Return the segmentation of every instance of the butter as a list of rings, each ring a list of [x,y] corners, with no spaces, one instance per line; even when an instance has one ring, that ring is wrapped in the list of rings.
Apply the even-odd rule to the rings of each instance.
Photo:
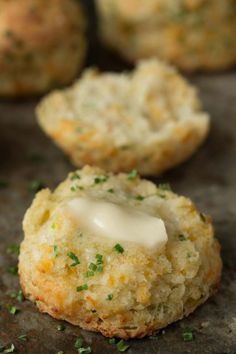
[[[97,199],[93,199],[81,197],[82,198],[75,198],[68,202],[67,207],[72,216],[77,219],[82,230],[90,232],[92,234],[111,239],[115,242],[124,241],[135,243],[151,249],[163,248],[168,239],[164,222],[159,218],[140,211],[134,208],[109,202],[102,201]]]

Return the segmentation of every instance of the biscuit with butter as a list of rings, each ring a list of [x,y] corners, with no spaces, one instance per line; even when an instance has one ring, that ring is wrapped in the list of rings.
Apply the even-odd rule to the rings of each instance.
[[[200,102],[197,96],[195,88],[190,85],[170,66],[154,59],[141,62],[133,72],[119,74],[115,73],[100,73],[93,69],[87,70],[79,80],[70,88],[63,91],[56,91],[50,94],[37,106],[37,114],[39,123],[43,130],[68,154],[75,166],[80,167],[87,164],[98,166],[108,171],[117,172],[127,172],[135,168],[141,175],[156,175],[184,161],[194,153],[204,140],[208,132],[209,126],[209,115],[202,111]]]
[[[24,219],[23,225],[25,236],[20,248],[19,265],[20,280],[25,296],[36,303],[40,311],[45,312],[58,319],[64,320],[88,330],[97,331],[108,337],[118,336],[125,339],[150,335],[169,324],[182,318],[193,311],[217,290],[220,281],[221,269],[220,246],[215,238],[210,217],[199,213],[192,202],[186,198],[175,194],[164,185],[158,187],[149,181],[140,179],[136,171],[126,174],[114,175],[98,168],[86,167],[71,174],[53,193],[48,189],[41,190],[36,196]]]

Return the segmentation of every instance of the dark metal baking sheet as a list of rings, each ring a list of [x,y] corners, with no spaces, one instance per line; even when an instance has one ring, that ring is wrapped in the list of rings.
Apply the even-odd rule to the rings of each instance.
[[[201,210],[213,216],[217,236],[221,243],[224,266],[220,292],[189,317],[166,328],[157,339],[131,340],[128,354],[231,354],[236,353],[236,232],[236,85],[236,71],[225,72],[211,75],[199,74],[189,78],[198,87],[206,110],[210,112],[212,123],[210,135],[203,147],[186,163],[163,175],[154,181],[169,181],[174,190],[192,198]],[[25,211],[32,201],[33,193],[28,189],[33,180],[39,180],[53,189],[73,168],[66,158],[40,130],[35,121],[34,109],[38,99],[15,101],[0,101],[0,187],[2,181],[7,181],[7,187],[0,189],[0,343],[7,344],[14,343],[17,353],[42,354],[55,354],[60,350],[67,354],[76,353],[74,343],[77,336],[82,336],[86,344],[92,347],[94,354],[117,354],[115,346],[110,345],[107,339],[98,334],[86,332],[68,324],[63,332],[57,330],[58,322],[45,314],[40,314],[34,305],[28,301],[21,303],[11,297],[12,292],[19,290],[18,277],[9,273],[8,268],[16,264],[16,257],[8,254],[6,250],[7,246],[13,243],[19,243],[23,237],[21,223]],[[103,69],[119,70],[129,68],[121,60],[101,47],[93,34],[92,45],[86,65],[96,64]],[[193,327],[194,337],[193,342],[183,342],[182,332],[185,327]],[[5,308],[7,304],[16,305],[21,311],[14,316]],[[21,342],[17,337],[26,333],[29,341]],[[37,159],[38,153],[43,159]]]

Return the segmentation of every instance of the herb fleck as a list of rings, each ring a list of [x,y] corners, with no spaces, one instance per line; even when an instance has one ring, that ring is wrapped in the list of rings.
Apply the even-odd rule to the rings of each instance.
[[[106,300],[111,301],[113,298],[113,294],[108,294]]]
[[[137,175],[138,177],[138,172],[136,170],[133,170],[128,174],[127,179],[130,181],[134,181],[132,180],[136,179]]]
[[[75,342],[74,347],[77,349],[81,348],[83,344],[83,339],[79,337],[80,338],[77,338]]]
[[[13,255],[19,255],[20,247],[19,245],[13,244],[11,246],[10,244],[7,248],[7,253]]]
[[[66,326],[62,323],[58,325],[57,328],[58,331],[64,331],[66,327],[64,327]]]
[[[53,247],[53,253],[55,258],[58,257],[59,251],[58,252],[58,247],[59,246],[55,245]]]
[[[103,264],[103,256],[100,254],[96,254],[97,264]]]
[[[72,264],[69,265],[72,267],[73,267],[79,264],[80,264],[80,262],[78,258],[73,252],[70,252],[66,255],[68,255],[68,257],[74,261]]]
[[[137,200],[142,201],[146,198],[145,197],[141,195],[138,195],[134,198]]]
[[[31,182],[29,186],[29,189],[30,191],[35,193],[39,191],[44,188],[44,184],[40,181],[39,180],[35,180]]]
[[[83,284],[83,285],[77,287],[76,290],[78,292],[80,292],[88,289],[88,285],[87,284]]]
[[[81,354],[88,354],[92,353],[92,351],[91,347],[87,347],[87,348],[82,347],[78,349],[78,353]]]
[[[112,188],[111,188],[106,191],[109,193],[114,193],[114,189]]]
[[[85,277],[88,277],[86,278],[94,276],[94,271],[88,271],[85,273]]]
[[[179,235],[178,236],[178,237],[180,241],[184,241],[188,239],[182,234],[181,234]]]
[[[188,327],[187,328],[186,327],[182,333],[182,337],[185,342],[188,342],[193,341],[194,338],[192,329]]]
[[[19,336],[18,335],[18,339],[21,341],[27,341],[28,339],[26,334],[24,334]]]
[[[106,176],[99,176],[94,178],[94,183],[97,184],[103,183],[107,181],[108,179],[108,177]]]
[[[7,305],[8,312],[13,315],[16,315],[20,310],[15,306],[11,305]]]
[[[109,344],[116,344],[116,339],[115,338],[111,338],[108,340]]]
[[[114,247],[115,251],[122,254],[124,252],[124,248],[119,244],[116,244]]]
[[[15,351],[15,347],[13,343],[9,346],[11,347],[5,348],[4,353],[13,353]]]
[[[129,349],[129,345],[128,345],[123,341],[125,340],[120,340],[116,345],[118,351],[120,352],[124,352]]]
[[[158,188],[164,191],[171,191],[171,187],[169,183],[162,183],[158,185]]]
[[[93,263],[90,263],[89,265],[89,269],[93,270],[91,271],[96,271],[97,269],[97,265]]]
[[[11,294],[11,297],[17,299],[17,301],[22,302],[25,300],[24,296],[21,290],[18,290],[20,291]]]
[[[73,180],[81,179],[80,175],[76,172],[74,173],[70,176],[70,180],[74,181]]]
[[[12,266],[8,267],[7,271],[11,274],[14,275],[18,275],[18,266],[16,265],[17,266]]]

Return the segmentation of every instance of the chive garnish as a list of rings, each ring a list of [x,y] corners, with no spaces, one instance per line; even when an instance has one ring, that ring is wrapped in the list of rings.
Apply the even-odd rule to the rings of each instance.
[[[58,251],[58,247],[59,246],[55,245],[53,247],[53,253],[55,258],[58,257],[59,252]]]
[[[15,306],[11,305],[7,305],[8,312],[13,315],[16,315],[20,310]]]
[[[162,183],[158,185],[158,188],[165,191],[171,191],[171,187],[169,183]]]
[[[181,234],[179,235],[178,236],[178,237],[180,241],[184,241],[188,239],[182,234]]]
[[[186,328],[185,328],[182,334],[182,337],[184,341],[188,342],[193,341],[194,338],[192,329],[188,327]]]
[[[80,264],[80,262],[78,258],[73,252],[70,252],[66,255],[68,255],[68,257],[74,261],[72,264],[69,265],[72,267],[73,267],[79,264]]]
[[[124,252],[124,248],[119,244],[116,244],[114,247],[115,251],[122,254]]]
[[[127,176],[127,178],[129,181],[133,181],[138,176],[138,172],[136,170],[132,170]]]
[[[73,180],[81,179],[80,175],[76,172],[71,175],[70,180],[74,181]]]
[[[7,271],[11,274],[14,275],[18,275],[18,266],[16,265],[17,266],[12,266],[8,267]]]
[[[111,301],[113,298],[113,294],[108,294],[106,300]]]
[[[29,186],[29,189],[30,191],[35,193],[39,191],[44,188],[44,184],[40,181],[39,180],[35,180],[31,182]]]
[[[9,245],[7,248],[7,253],[13,255],[19,255],[20,247],[20,246],[16,244],[11,244],[13,245]]]
[[[25,334],[18,336],[18,339],[21,341],[27,341],[27,339],[28,339],[26,334]]]
[[[120,352],[124,352],[129,349],[129,345],[128,345],[123,341],[125,340],[120,340],[116,345],[118,351]]]
[[[76,290],[78,292],[80,292],[88,289],[88,285],[87,284],[83,284],[83,285],[77,287]]]
[[[62,323],[58,325],[57,328],[58,331],[64,331],[66,327],[64,327],[66,326]]]
[[[99,176],[94,178],[94,183],[97,184],[103,183],[107,181],[108,179],[108,177],[106,176]]]

